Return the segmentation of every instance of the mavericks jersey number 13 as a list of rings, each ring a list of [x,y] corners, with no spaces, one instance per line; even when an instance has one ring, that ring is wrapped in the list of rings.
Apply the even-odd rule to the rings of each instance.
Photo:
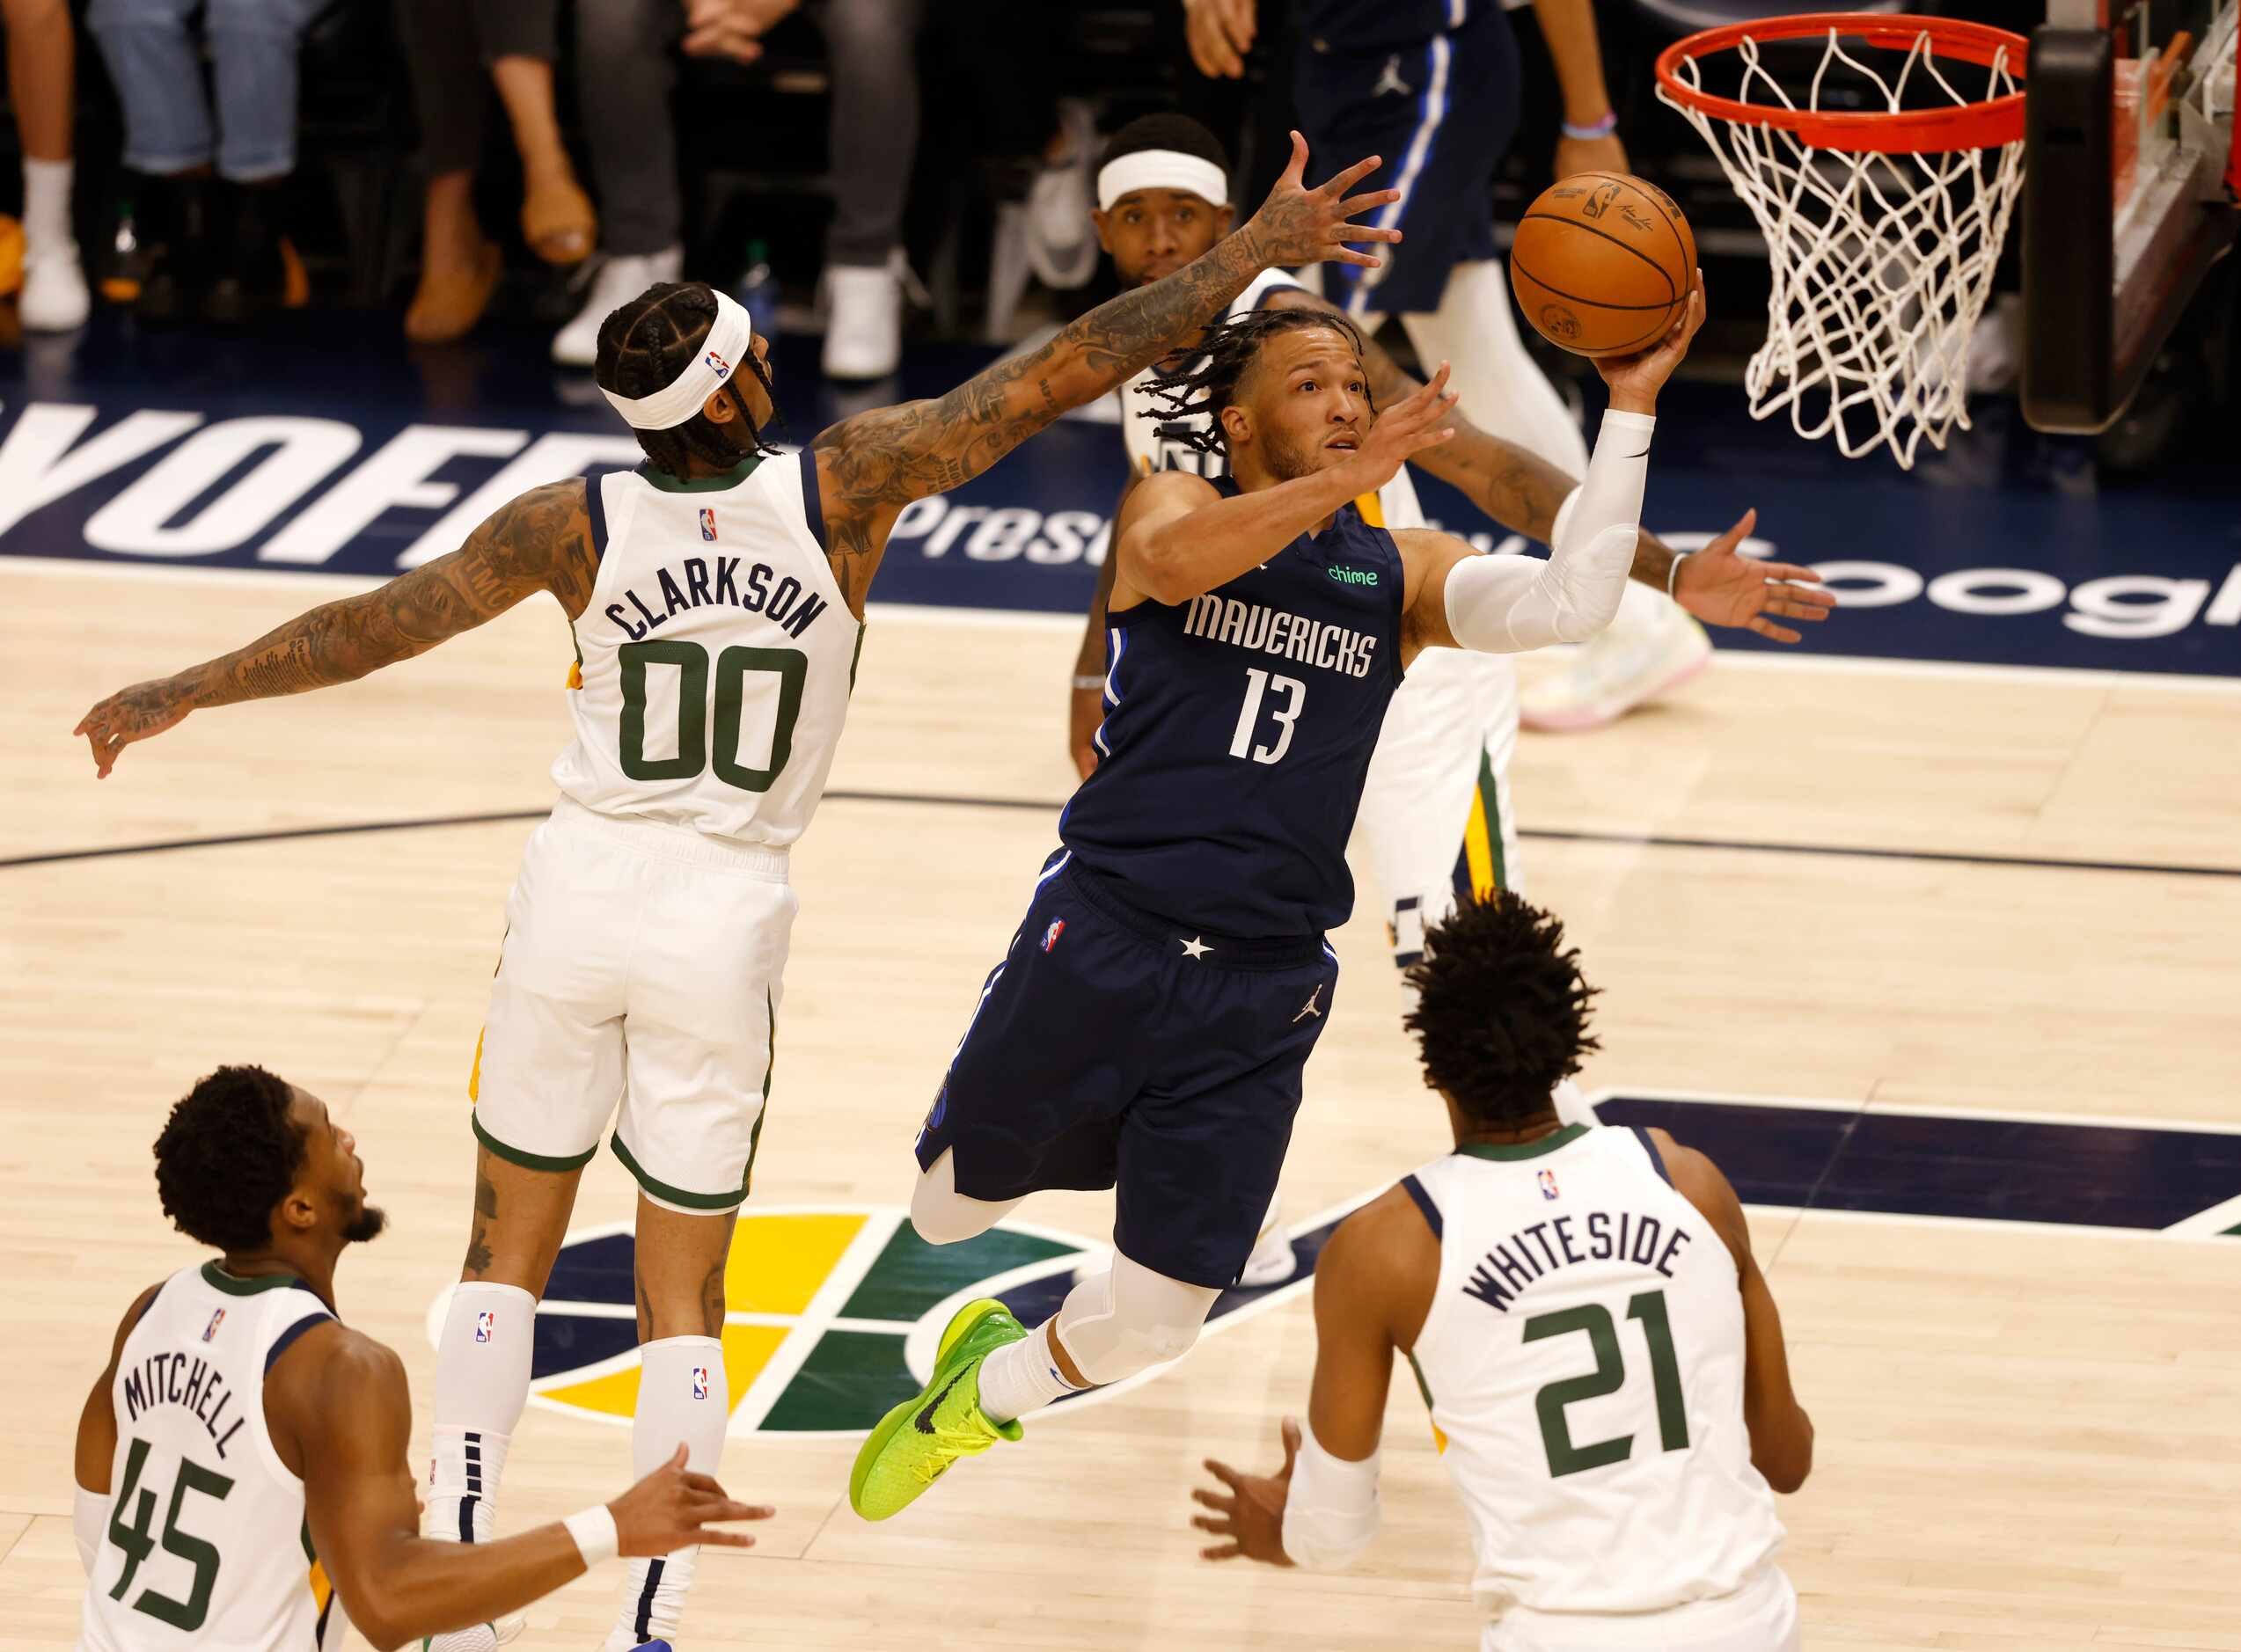
[[[713,837],[776,848],[790,844],[805,829],[823,793],[846,715],[862,627],[850,613],[826,559],[814,460],[807,450],[797,456],[751,458],[724,476],[681,482],[648,468],[595,477],[587,485],[593,541],[601,559],[592,598],[575,626],[580,665],[570,703],[577,737],[555,763],[553,777],[562,793],[594,812],[688,826]]]

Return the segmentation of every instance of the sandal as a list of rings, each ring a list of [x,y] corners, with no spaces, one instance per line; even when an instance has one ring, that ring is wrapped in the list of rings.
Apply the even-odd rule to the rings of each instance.
[[[471,270],[446,273],[424,265],[419,287],[405,319],[405,335],[413,343],[433,344],[452,341],[472,330],[485,311],[502,269],[502,256],[496,244],[484,240]]]
[[[597,246],[598,221],[592,202],[572,177],[565,174],[551,182],[529,184],[520,217],[524,239],[539,258],[550,264],[565,267],[582,262]]]

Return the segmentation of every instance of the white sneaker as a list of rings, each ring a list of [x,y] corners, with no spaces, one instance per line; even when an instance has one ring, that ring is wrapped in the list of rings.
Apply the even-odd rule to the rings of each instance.
[[[1239,1287],[1262,1290],[1283,1283],[1297,1274],[1298,1262],[1288,1232],[1283,1224],[1280,1199],[1272,1199],[1251,1253],[1238,1279]]]
[[[1523,727],[1545,732],[1578,732],[1604,726],[1637,706],[1660,697],[1693,677],[1709,663],[1714,649],[1703,626],[1669,598],[1644,589],[1641,597],[1624,602],[1611,625],[1577,650],[1564,669],[1542,678],[1520,696],[1520,721]]]
[[[825,273],[828,309],[822,365],[827,378],[847,380],[881,379],[893,373],[899,365],[903,289],[898,260],[877,267],[831,266]]]
[[[52,333],[70,332],[84,325],[90,313],[90,295],[75,241],[27,248],[18,310],[26,331]]]
[[[1088,215],[1095,204],[1092,173],[1097,141],[1094,113],[1080,99],[1062,99],[1058,113],[1069,143],[1072,156],[1063,165],[1041,167],[1030,186],[1027,202],[1025,249],[1032,269],[1045,286],[1062,290],[1084,286],[1095,274],[1100,251]]]
[[[596,364],[599,329],[609,314],[655,282],[678,281],[682,272],[682,246],[674,246],[653,254],[610,256],[599,267],[582,309],[554,335],[550,354],[556,365],[589,369]]]

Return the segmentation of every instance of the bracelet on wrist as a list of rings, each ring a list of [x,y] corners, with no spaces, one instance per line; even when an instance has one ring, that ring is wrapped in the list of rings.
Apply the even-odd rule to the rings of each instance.
[[[1682,564],[1694,552],[1682,552],[1674,554],[1669,567],[1666,590],[1668,596],[1675,595],[1678,574]]]
[[[1562,122],[1562,131],[1564,136],[1575,140],[1593,140],[1608,136],[1615,132],[1618,122],[1615,111],[1608,111],[1600,120],[1581,126],[1568,120]]]

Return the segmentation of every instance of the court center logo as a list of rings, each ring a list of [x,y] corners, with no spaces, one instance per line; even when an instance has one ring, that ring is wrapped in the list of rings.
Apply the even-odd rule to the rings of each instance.
[[[941,1331],[959,1306],[978,1297],[997,1297],[1029,1326],[1057,1311],[1080,1266],[1102,1267],[1107,1248],[1089,1239],[1029,1222],[1008,1221],[966,1242],[934,1247],[917,1237],[904,1209],[799,1206],[743,1210],[726,1271],[728,1311],[721,1335],[732,1408],[729,1432],[848,1436],[868,1431],[891,1406],[918,1393],[930,1374]],[[627,1426],[636,1407],[640,1377],[633,1278],[633,1240],[626,1223],[575,1232],[562,1248],[535,1320],[531,1400],[538,1407]],[[1285,1285],[1226,1292],[1210,1317],[1209,1332],[1290,1296],[1306,1285],[1324,1228],[1294,1245],[1306,1247],[1300,1273]],[[432,1344],[441,1336],[449,1291],[431,1305],[427,1328]],[[1161,1368],[1095,1394],[1107,1398],[1160,1375]]]

